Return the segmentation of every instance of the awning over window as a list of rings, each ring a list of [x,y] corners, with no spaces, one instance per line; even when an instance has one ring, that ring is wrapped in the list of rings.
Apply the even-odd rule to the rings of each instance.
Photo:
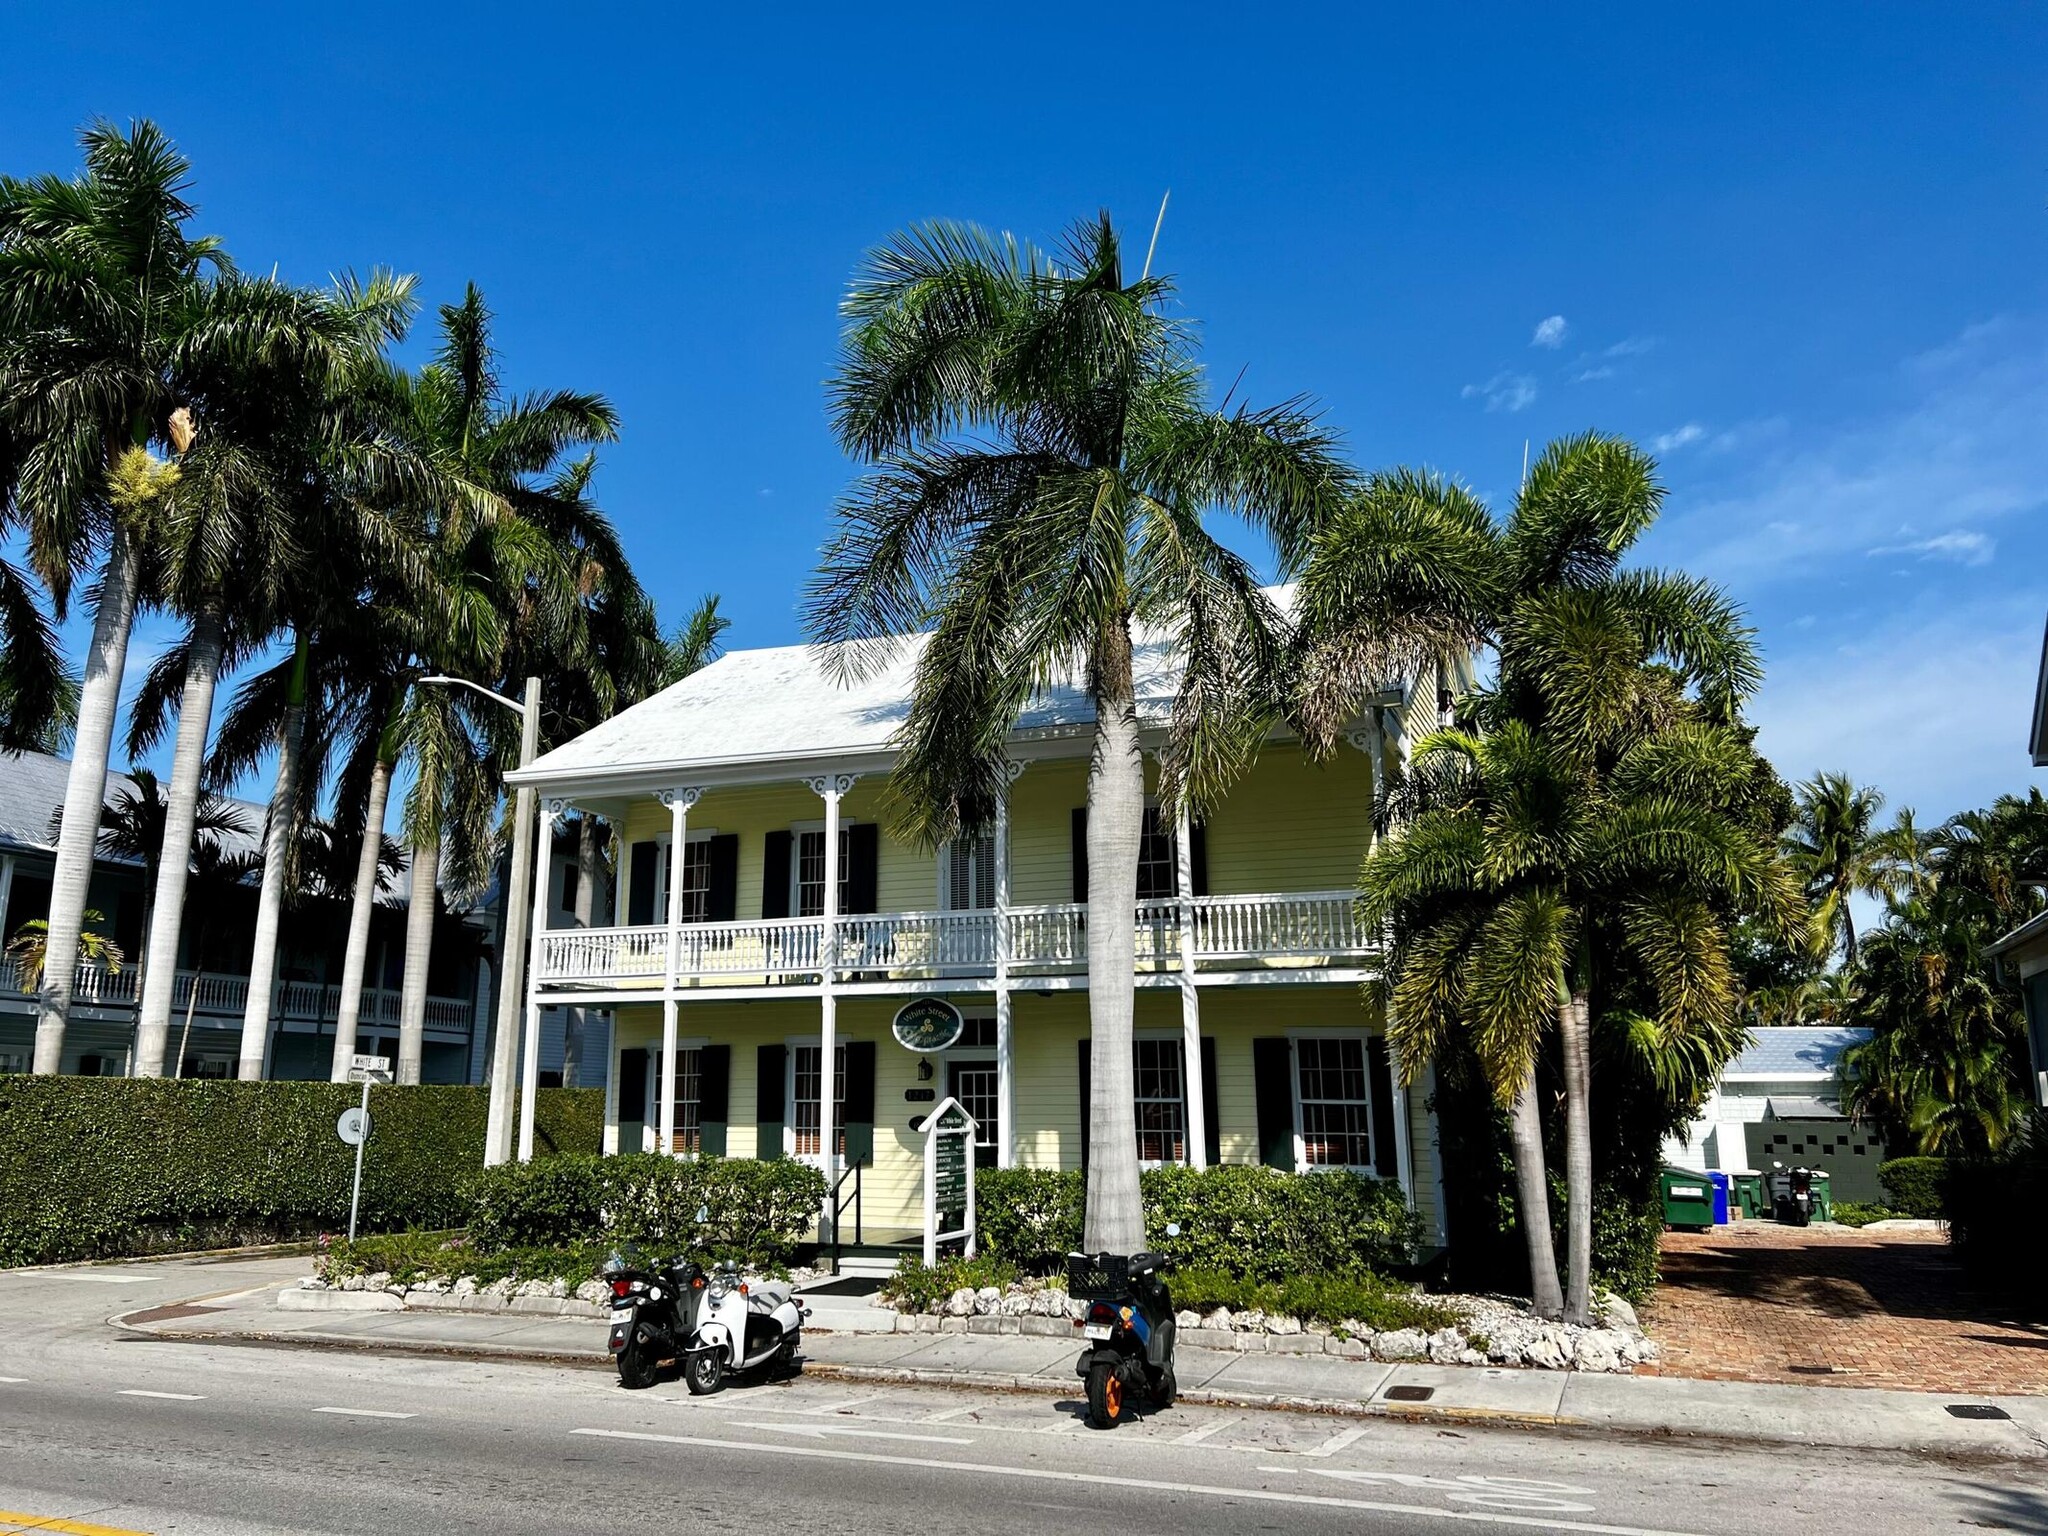
[[[1810,1097],[1772,1097],[1766,1101],[1766,1120],[1838,1120],[1846,1118],[1838,1106]]]

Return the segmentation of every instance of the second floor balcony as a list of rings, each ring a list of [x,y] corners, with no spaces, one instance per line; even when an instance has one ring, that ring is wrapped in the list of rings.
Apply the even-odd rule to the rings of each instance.
[[[211,1025],[227,1019],[240,1023],[247,1006],[249,978],[231,973],[178,971],[172,991],[172,1016],[175,1023],[187,1015]],[[141,972],[132,965],[115,972],[98,963],[80,963],[74,974],[74,1007],[130,1017],[138,1000]],[[273,985],[270,1019],[287,1023],[332,1025],[339,1016],[341,987],[322,983],[280,980]],[[426,1005],[426,1027],[431,1031],[468,1032],[477,1005],[467,999],[429,996]],[[363,1026],[398,1027],[402,994],[394,989],[364,988],[359,1018]],[[9,959],[0,964],[0,1001],[30,1007],[36,993],[25,982],[19,960]]]
[[[916,981],[992,982],[1000,965],[1011,981],[1028,986],[1036,979],[1083,977],[1087,970],[1087,904],[1070,902],[995,910],[922,911],[772,919],[550,931],[542,935],[536,981],[545,992],[662,990],[672,974],[679,989],[762,987],[824,979],[852,988]],[[1136,975],[1171,976],[1189,963],[1197,974],[1272,973],[1257,979],[1326,979],[1330,972],[1356,973],[1377,951],[1358,923],[1351,890],[1144,900],[1136,905],[1132,965]]]

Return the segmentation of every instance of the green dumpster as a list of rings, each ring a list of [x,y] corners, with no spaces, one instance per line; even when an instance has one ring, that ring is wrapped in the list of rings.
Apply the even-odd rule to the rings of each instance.
[[[1763,1174],[1752,1171],[1742,1171],[1732,1174],[1733,1192],[1737,1206],[1745,1219],[1762,1219],[1770,1215]]]
[[[1814,1169],[1811,1173],[1812,1214],[1813,1220],[1830,1221],[1834,1220],[1830,1174]]]
[[[1712,1229],[1713,1223],[1713,1187],[1705,1174],[1678,1168],[1666,1167],[1661,1174],[1660,1185],[1664,1224],[1670,1228]]]

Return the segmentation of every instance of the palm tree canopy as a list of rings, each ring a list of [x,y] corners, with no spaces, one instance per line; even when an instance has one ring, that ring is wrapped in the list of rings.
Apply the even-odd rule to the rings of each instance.
[[[1880,896],[1894,885],[1886,844],[1876,822],[1885,800],[1876,788],[1858,785],[1846,774],[1823,771],[1795,788],[1796,816],[1783,841],[1785,853],[1802,880],[1811,909],[1811,947],[1822,960],[1839,947],[1852,966],[1856,958],[1854,919],[1849,906],[1852,896]]]
[[[1134,622],[1168,632],[1185,669],[1161,789],[1168,798],[1211,796],[1243,762],[1264,723],[1257,706],[1270,696],[1279,621],[1251,566],[1208,530],[1209,513],[1234,512],[1271,537],[1285,561],[1350,487],[1333,439],[1303,402],[1220,410],[1209,403],[1190,328],[1167,315],[1172,285],[1149,275],[1128,279],[1118,234],[1106,214],[1074,227],[1057,256],[966,224],[921,224],[870,253],[843,306],[848,325],[830,397],[835,430],[846,451],[875,466],[840,503],[836,531],[806,598],[808,629],[845,674],[861,675],[883,662],[902,638],[927,629],[892,785],[900,828],[928,842],[992,815],[1005,736],[1032,690],[1059,676],[1083,677],[1098,700],[1128,700],[1130,634]]]
[[[722,637],[733,621],[719,613],[719,593],[704,596],[664,640],[660,686],[668,687],[708,665],[722,654],[724,647]]]

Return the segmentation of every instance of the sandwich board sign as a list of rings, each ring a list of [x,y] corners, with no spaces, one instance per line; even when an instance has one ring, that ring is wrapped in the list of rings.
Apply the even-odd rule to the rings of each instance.
[[[925,1138],[924,1262],[928,1267],[936,1262],[939,1243],[963,1239],[965,1255],[972,1259],[976,1251],[974,1144],[978,1125],[956,1098],[949,1097],[918,1125]]]

